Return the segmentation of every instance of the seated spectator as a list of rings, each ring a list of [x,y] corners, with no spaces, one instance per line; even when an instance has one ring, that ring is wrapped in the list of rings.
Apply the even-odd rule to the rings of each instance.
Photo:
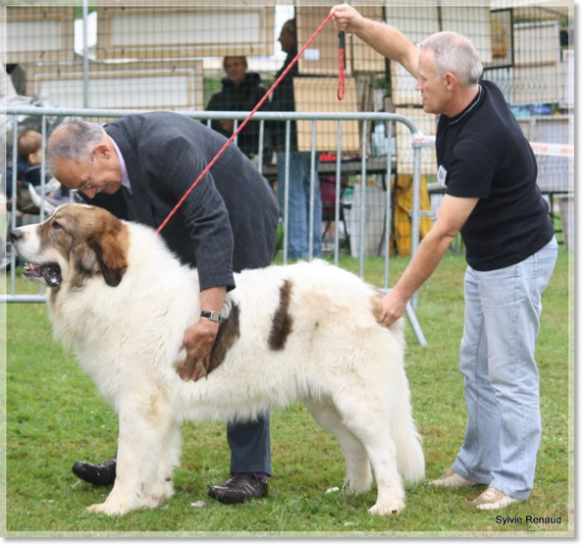
[[[17,146],[17,179],[20,184],[17,203],[17,208],[29,210],[31,206],[29,203],[31,201],[30,196],[26,187],[30,183],[37,189],[41,187],[42,138],[42,136],[37,130],[29,129],[22,132],[18,139]],[[51,200],[51,203],[57,204],[68,200],[69,190],[64,187],[60,186],[57,190],[51,187],[46,188],[46,197]],[[6,194],[9,199],[12,194],[12,187],[13,167],[9,166],[6,170]],[[45,182],[49,181],[48,175]],[[26,201],[26,206],[22,204]]]
[[[259,73],[247,72],[247,60],[245,56],[225,56],[223,62],[223,67],[227,77],[222,79],[222,89],[217,91],[212,97],[207,107],[207,111],[251,111],[265,94],[266,90],[262,84]],[[258,153],[259,135],[259,122],[250,121],[237,137],[237,144],[241,151],[249,157]],[[212,128],[228,138],[234,133],[234,120],[213,120]]]
[[[42,159],[42,137],[40,133],[34,130],[30,129],[25,131],[18,137],[17,148],[18,153],[17,164],[17,179],[30,183],[34,186],[41,186],[40,171],[39,167]],[[11,193],[12,166],[7,169],[7,182],[8,192]]]

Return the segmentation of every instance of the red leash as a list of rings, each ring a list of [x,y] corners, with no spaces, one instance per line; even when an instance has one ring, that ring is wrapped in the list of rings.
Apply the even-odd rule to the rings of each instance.
[[[165,227],[195,187],[209,171],[226,149],[234,140],[258,110],[264,103],[272,92],[280,83],[293,66],[298,60],[305,50],[326,25],[329,20],[333,17],[333,14],[329,14],[297,54],[291,62],[258,103],[234,133],[222,147],[172,210],[157,230],[157,235]],[[343,33],[340,33],[339,74],[337,93],[338,100],[342,100],[344,96],[345,90],[344,53],[341,49]],[[343,41],[343,48],[345,48],[344,39]]]
[[[339,41],[339,57],[338,74],[337,97],[340,102],[344,99],[345,91],[345,33],[341,31],[338,33]]]

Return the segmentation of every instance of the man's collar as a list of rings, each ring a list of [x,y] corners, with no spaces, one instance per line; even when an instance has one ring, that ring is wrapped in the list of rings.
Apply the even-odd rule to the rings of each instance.
[[[450,126],[458,123],[472,111],[479,103],[482,96],[484,92],[481,84],[478,84],[479,91],[471,102],[463,111],[452,118],[448,118],[448,123]]]
[[[111,135],[107,135],[111,141],[113,145],[120,162],[121,170],[121,184],[132,194],[132,190],[124,158],[117,144]]]

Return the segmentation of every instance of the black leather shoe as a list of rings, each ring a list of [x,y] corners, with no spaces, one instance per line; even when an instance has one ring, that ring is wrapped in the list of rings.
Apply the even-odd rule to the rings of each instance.
[[[114,484],[116,477],[116,457],[111,459],[100,464],[94,465],[90,463],[82,461],[79,461],[74,464],[72,470],[77,477],[84,481],[97,486],[109,486]]]
[[[259,480],[253,473],[246,473],[244,474],[235,474],[228,478],[222,486],[214,486],[209,489],[208,496],[224,504],[238,504],[256,498],[266,497],[268,493],[268,482]]]

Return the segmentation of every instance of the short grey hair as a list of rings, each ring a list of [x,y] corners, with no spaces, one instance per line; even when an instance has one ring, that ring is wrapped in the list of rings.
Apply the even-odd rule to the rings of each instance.
[[[474,86],[479,80],[483,71],[483,67],[476,49],[469,39],[463,35],[452,31],[443,31],[432,35],[422,42],[422,49],[429,48],[434,54],[435,67],[441,76],[448,72],[454,72],[465,86]]]
[[[53,171],[54,164],[59,160],[63,159],[72,161],[76,163],[85,160],[96,146],[104,141],[104,131],[101,125],[80,119],[73,119],[59,125],[49,140],[47,150],[47,163],[49,171]]]

